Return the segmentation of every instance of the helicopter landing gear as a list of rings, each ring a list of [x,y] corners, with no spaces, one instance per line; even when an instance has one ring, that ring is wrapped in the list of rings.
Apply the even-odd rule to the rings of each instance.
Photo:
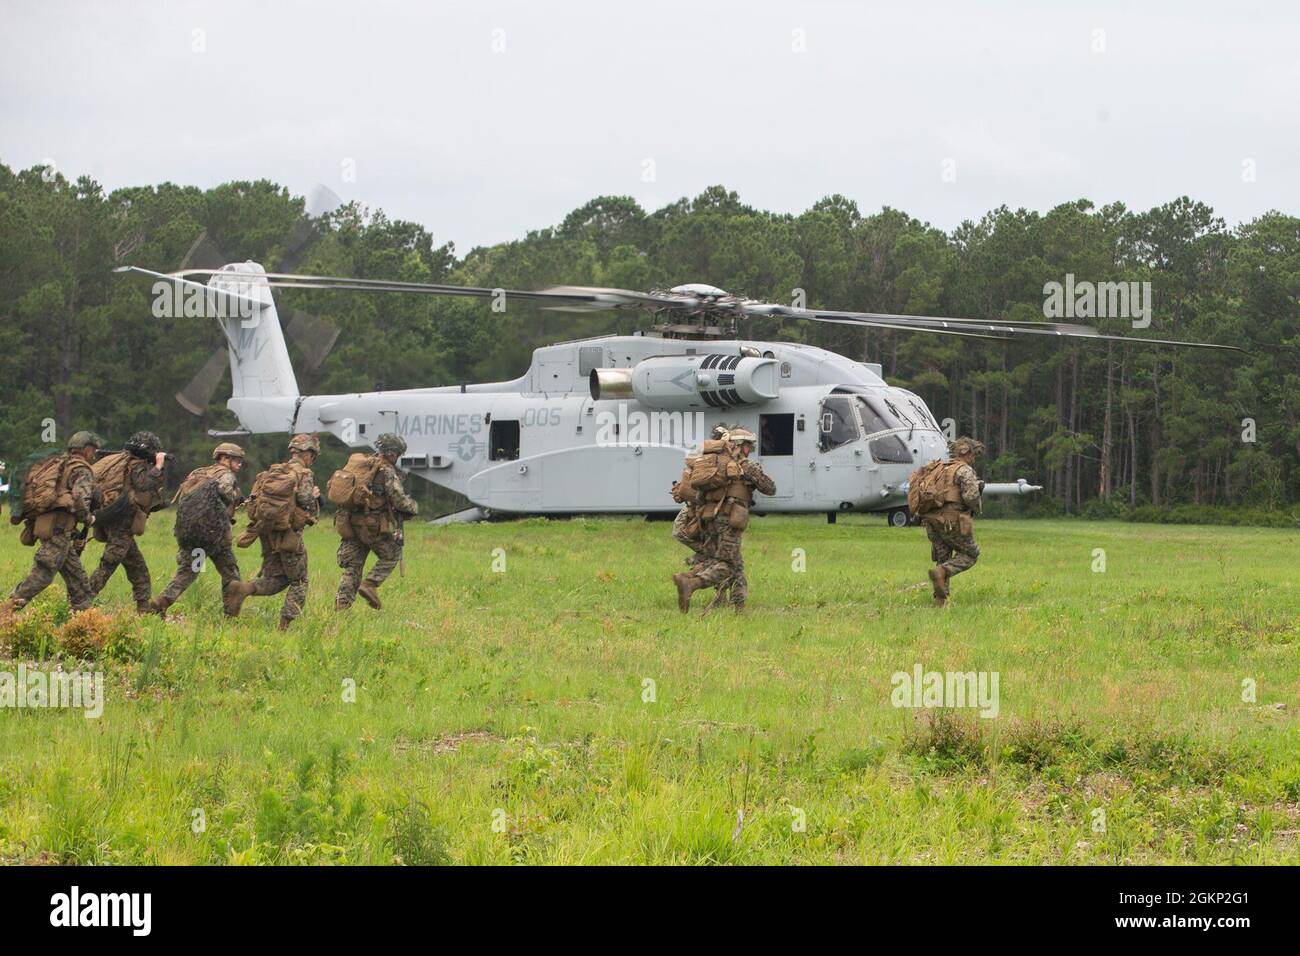
[[[907,508],[895,508],[887,512],[887,522],[891,527],[902,528],[907,526],[912,523],[912,518],[910,513]]]

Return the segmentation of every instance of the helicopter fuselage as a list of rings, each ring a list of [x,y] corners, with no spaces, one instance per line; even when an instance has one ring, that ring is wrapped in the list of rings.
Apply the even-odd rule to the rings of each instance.
[[[697,341],[636,335],[591,338],[537,348],[527,374],[507,382],[284,399],[280,412],[290,419],[275,430],[330,432],[352,447],[369,446],[380,432],[397,432],[409,445],[400,463],[404,470],[462,495],[489,512],[516,514],[645,513],[677,511],[669,489],[681,473],[686,452],[701,443],[715,424],[744,425],[760,437],[754,457],[777,484],[775,495],[756,497],[755,512],[900,511],[906,503],[906,479],[922,463],[945,456],[946,440],[922,399],[881,379],[880,368],[805,344],[743,341]],[[230,400],[241,421],[277,415],[269,399]]]

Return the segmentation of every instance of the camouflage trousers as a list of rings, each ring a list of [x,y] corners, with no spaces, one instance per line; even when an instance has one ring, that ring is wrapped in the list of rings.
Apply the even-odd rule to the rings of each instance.
[[[270,596],[287,589],[280,615],[282,621],[291,621],[300,616],[306,603],[309,583],[307,552],[299,537],[299,547],[295,550],[276,551],[268,535],[262,535],[260,539],[262,552],[262,566],[252,583],[254,596]]]
[[[716,588],[715,598],[710,606],[719,605],[729,596],[732,605],[738,608],[745,606],[748,594],[748,587],[742,554],[743,531],[732,528],[725,518],[716,518],[704,522],[704,539],[703,560],[695,566],[693,573],[707,585]]]
[[[159,603],[166,607],[175,603],[185,591],[197,578],[200,572],[196,567],[205,568],[208,561],[219,571],[223,596],[223,607],[226,606],[224,592],[230,581],[240,580],[240,573],[236,557],[231,547],[231,542],[228,537],[221,545],[205,554],[195,555],[191,549],[181,547],[177,553],[177,572],[159,596]]]
[[[933,562],[944,567],[949,578],[975,566],[981,551],[973,538],[973,523],[969,515],[962,513],[942,513],[935,515],[927,515],[922,518],[931,545]]]
[[[686,559],[687,565],[692,568],[707,559],[702,524],[697,524],[698,532],[693,536],[688,527],[695,510],[692,505],[684,505],[677,515],[673,523],[673,538],[693,552]]]
[[[148,566],[129,527],[125,527],[107,531],[107,540],[98,566],[88,580],[92,594],[99,595],[119,566],[123,566],[132,590],[133,597],[138,605],[148,601],[152,595],[152,583]]]
[[[94,598],[90,582],[80,561],[79,550],[69,531],[56,531],[49,539],[41,542],[35,554],[33,566],[27,577],[17,585],[11,595],[18,607],[24,606],[51,584],[56,574],[63,578],[67,590],[69,607],[75,612],[87,609]]]
[[[397,566],[402,556],[403,546],[392,532],[369,535],[369,545],[356,538],[342,540],[337,552],[337,563],[343,571],[336,596],[336,607],[345,608],[352,606],[362,581],[365,563],[372,550],[378,559],[363,579],[377,590]]]

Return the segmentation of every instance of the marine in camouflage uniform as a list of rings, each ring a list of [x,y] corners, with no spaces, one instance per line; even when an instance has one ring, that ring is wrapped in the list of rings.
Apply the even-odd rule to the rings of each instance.
[[[161,616],[174,604],[197,577],[205,561],[210,561],[220,574],[223,588],[223,609],[227,615],[232,615],[232,604],[227,592],[230,582],[241,580],[236,557],[232,549],[232,538],[229,525],[242,496],[236,476],[243,465],[245,456],[242,447],[228,442],[217,445],[212,454],[214,464],[194,470],[186,479],[174,500],[178,502],[187,494],[194,494],[207,480],[215,483],[218,496],[225,507],[229,518],[221,541],[203,555],[196,556],[191,549],[181,545],[177,553],[177,571],[169,583],[159,595],[150,602],[149,610]],[[178,546],[180,541],[178,528]]]
[[[358,594],[374,609],[382,608],[378,590],[402,559],[403,540],[398,519],[418,514],[418,504],[404,492],[400,475],[394,467],[407,447],[405,441],[395,433],[384,433],[375,440],[375,447],[381,463],[372,480],[370,490],[380,504],[363,512],[340,509],[336,516],[336,528],[343,538],[337,551],[337,563],[343,571],[336,596],[336,610],[345,610],[351,607]],[[378,560],[362,580],[365,563],[372,551]]]
[[[728,598],[736,611],[743,610],[749,596],[742,552],[742,540],[754,491],[767,495],[775,494],[776,485],[758,463],[748,459],[757,439],[753,433],[742,427],[728,430],[725,440],[731,463],[727,466],[733,480],[721,488],[705,494],[705,502],[702,506],[705,559],[688,572],[672,576],[678,592],[679,610],[689,611],[691,596],[695,590],[710,587],[717,589],[711,607],[716,607]]]
[[[685,501],[674,520],[672,537],[692,552],[685,560],[688,567],[693,568],[701,563],[710,559],[702,521],[697,520],[702,502],[698,495]],[[703,452],[702,446],[697,446],[687,453],[688,465],[681,482],[674,486],[675,493],[680,485],[685,482],[689,468],[689,460]],[[715,425],[710,434],[710,440],[720,440],[726,435],[726,425]],[[686,496],[692,493],[689,488],[681,487],[680,496]]]
[[[92,594],[99,595],[119,566],[124,567],[139,613],[149,613],[152,582],[148,566],[135,539],[144,533],[148,516],[165,481],[165,458],[160,437],[144,430],[131,436],[123,449],[130,457],[126,465],[123,494],[129,494],[132,505],[118,521],[96,528],[96,538],[105,542],[99,565],[89,579]]]
[[[98,491],[90,465],[102,443],[98,436],[88,431],[79,431],[69,438],[62,468],[66,469],[60,479],[61,490],[67,491],[69,507],[58,507],[51,512],[52,529],[48,537],[42,538],[34,558],[33,566],[27,577],[17,585],[8,600],[0,604],[0,620],[20,610],[49,585],[57,573],[63,578],[67,590],[69,607],[75,613],[89,608],[94,596],[79,557],[78,539],[74,539],[73,532],[77,523],[93,523],[93,511],[98,502]]]
[[[315,482],[312,467],[320,451],[319,439],[313,434],[301,434],[293,437],[288,446],[291,456],[286,464],[296,472],[295,512],[291,529],[287,531],[264,531],[259,534],[262,556],[262,567],[252,581],[233,581],[228,584],[229,612],[237,615],[245,598],[252,596],[270,596],[286,590],[278,624],[279,630],[286,630],[303,611],[307,598],[309,584],[307,552],[301,528],[315,523],[318,517],[320,492]]]
[[[979,558],[980,550],[974,539],[972,514],[980,510],[983,485],[972,466],[985,450],[982,443],[970,437],[960,437],[951,444],[949,463],[957,466],[952,475],[951,501],[938,510],[921,516],[931,545],[934,567],[929,571],[935,606],[944,607],[950,594],[949,582],[952,577],[974,566]]]

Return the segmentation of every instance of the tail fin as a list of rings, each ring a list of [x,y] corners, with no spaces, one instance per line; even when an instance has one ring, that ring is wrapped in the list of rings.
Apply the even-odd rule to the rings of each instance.
[[[232,395],[226,406],[237,416],[243,429],[255,434],[292,431],[299,398],[299,390],[270,288],[265,279],[265,271],[259,263],[249,262],[227,264],[209,279],[208,286],[256,302],[256,307],[243,309],[245,314],[219,319],[227,340],[232,380]]]
[[[227,264],[209,279],[208,286],[262,303],[260,308],[248,310],[251,314],[218,318],[227,337],[232,378],[232,401],[246,399],[298,398],[299,390],[270,288],[265,279],[265,271],[259,263],[249,262]]]

